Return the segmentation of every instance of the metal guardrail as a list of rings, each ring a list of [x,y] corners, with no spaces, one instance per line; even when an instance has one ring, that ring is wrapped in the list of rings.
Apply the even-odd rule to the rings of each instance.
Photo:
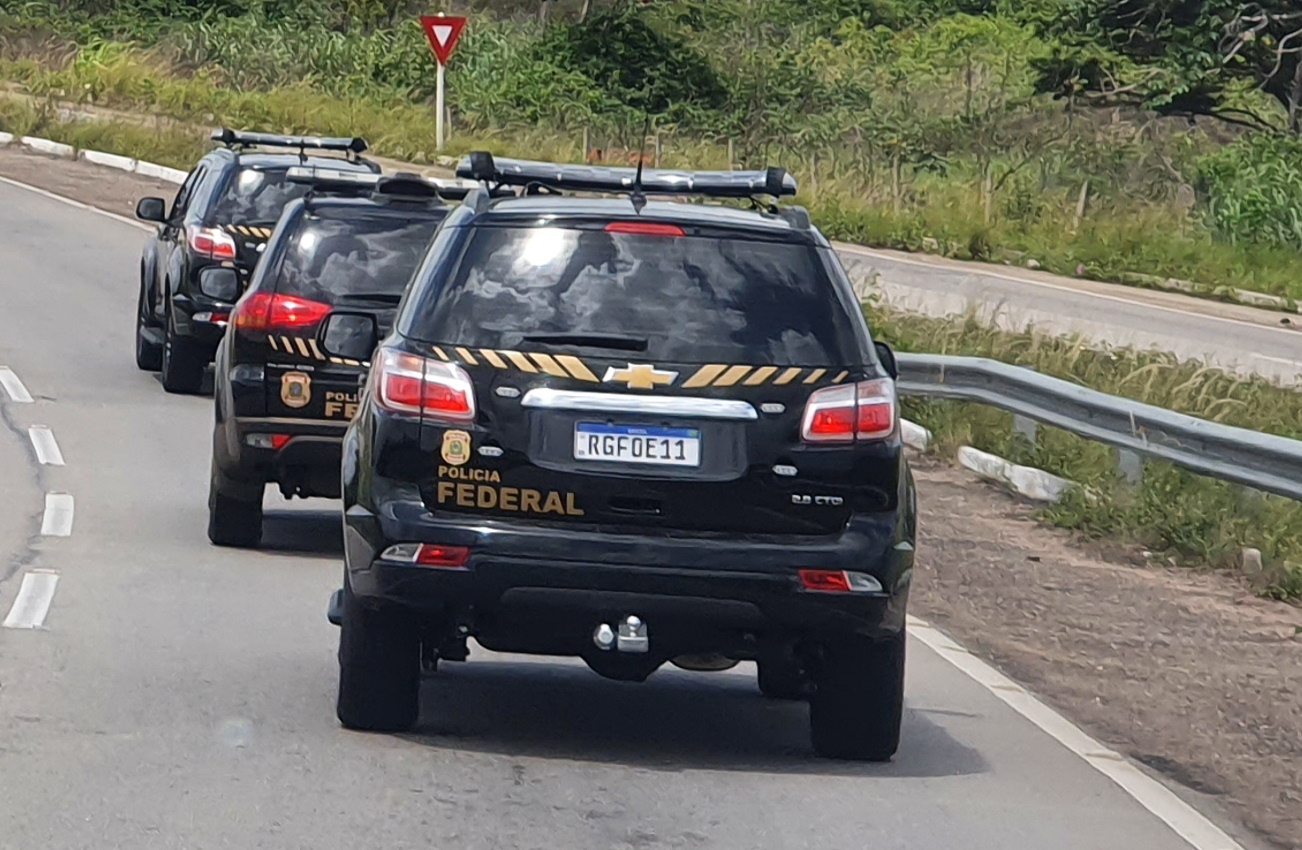
[[[1097,441],[1147,456],[1169,461],[1198,473],[1302,501],[1302,441],[1220,424],[1101,392],[1028,369],[985,358],[907,353],[896,353],[899,370],[897,389],[901,396],[948,398],[983,403]]]

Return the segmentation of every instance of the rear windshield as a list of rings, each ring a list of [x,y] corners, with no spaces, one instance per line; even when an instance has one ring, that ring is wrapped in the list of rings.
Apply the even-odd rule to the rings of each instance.
[[[286,169],[269,169],[244,168],[240,170],[228,182],[214,208],[214,223],[219,224],[257,224],[272,225],[279,219],[282,211],[290,202],[305,195],[310,187],[303,183],[289,182]]]
[[[291,236],[276,277],[277,292],[332,303],[341,297],[370,298],[397,303],[438,226],[439,218],[428,216],[417,217],[383,216],[332,218],[307,215],[301,221],[297,233]]]
[[[424,303],[413,304],[408,332],[419,339],[476,347],[539,350],[540,344],[526,337],[538,335],[613,335],[646,342],[637,355],[681,363],[710,361],[840,366],[858,361],[856,335],[815,246],[739,239],[609,233],[599,229],[478,227],[472,233],[456,272],[445,287],[428,289]]]

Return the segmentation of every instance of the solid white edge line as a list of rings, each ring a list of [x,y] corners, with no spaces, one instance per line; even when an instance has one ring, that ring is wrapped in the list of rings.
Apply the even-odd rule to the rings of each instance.
[[[31,192],[76,208],[92,212],[147,232],[152,232],[153,228],[142,223],[118,214],[56,194],[47,190],[1,176],[0,183]]]
[[[29,436],[38,460],[43,465],[64,466],[65,462],[59,446],[53,432],[47,425],[32,425],[29,429]]]
[[[24,575],[14,602],[2,625],[6,628],[19,629],[38,629],[42,627],[50,609],[59,578],[58,573],[51,570],[32,570]]]
[[[1006,281],[1053,290],[1064,293],[1110,301],[1134,307],[1147,308],[1188,317],[1206,318],[1210,321],[1225,322],[1245,327],[1281,334],[1296,335],[1297,331],[1289,331],[1268,325],[1252,323],[1233,318],[1213,315],[1135,300],[1112,294],[1093,292],[1060,284],[1024,278],[983,267],[970,268],[966,266],[956,269],[948,266],[916,259],[892,256],[865,246],[858,246],[847,243],[839,243],[842,247],[833,246],[835,251],[856,254],[883,261],[924,267],[937,272],[955,274],[982,275]],[[1090,281],[1123,288],[1124,284]],[[897,284],[912,289],[921,289],[920,287]],[[1282,361],[1292,364],[1297,361]]]
[[[1121,755],[1092,738],[1061,715],[925,621],[910,615],[908,619],[909,633],[946,661],[983,687],[990,693],[1112,781],[1149,812],[1162,821],[1195,850],[1245,850],[1242,846],[1204,816],[1162,784],[1144,773]]]
[[[15,372],[8,367],[0,366],[0,385],[5,391],[11,401],[19,403],[30,403],[34,400]]]
[[[48,536],[67,537],[71,535],[74,517],[74,499],[71,494],[59,492],[48,492],[45,497],[45,507],[42,521],[41,536]]]

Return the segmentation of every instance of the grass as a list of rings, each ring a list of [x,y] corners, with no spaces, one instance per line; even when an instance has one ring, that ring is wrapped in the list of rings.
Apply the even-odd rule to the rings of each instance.
[[[936,451],[948,455],[964,443],[1058,474],[1084,485],[1083,493],[1040,512],[1044,521],[1091,536],[1122,541],[1173,555],[1184,563],[1233,568],[1244,545],[1260,549],[1269,567],[1254,589],[1274,599],[1302,599],[1302,505],[1189,473],[1163,462],[1146,462],[1142,483],[1133,487],[1118,478],[1114,450],[1051,428],[1041,428],[1033,446],[1013,435],[1010,414],[979,405],[935,400],[905,400],[905,415],[930,429],[936,437]],[[867,309],[876,334],[901,350],[985,356],[1024,366],[1108,392],[1220,422],[1302,439],[1302,395],[1261,380],[1244,379],[1192,362],[1178,362],[1172,355],[1128,350],[1098,351],[1079,339],[1049,337],[1031,332],[1014,334],[985,327],[972,318],[960,321],[928,319],[871,305]],[[82,147],[109,151],[186,169],[208,146],[201,132],[184,126],[128,122],[79,123],[59,120],[56,110],[44,105],[0,100],[0,129],[17,134],[38,135]],[[541,134],[527,142],[531,155],[565,157],[578,151],[559,137]],[[459,150],[486,144],[490,139],[459,139]],[[489,146],[501,152],[514,150],[500,140]],[[249,124],[303,130],[305,125]],[[314,128],[332,133],[332,124]]]
[[[1146,461],[1141,482],[1133,486],[1118,476],[1115,450],[1054,428],[1040,427],[1033,445],[1012,431],[1011,415],[982,405],[941,400],[905,399],[904,415],[933,431],[936,451],[949,457],[961,445],[970,445],[1062,476],[1083,485],[1079,492],[1039,513],[1044,521],[1094,537],[1129,543],[1176,557],[1180,562],[1234,569],[1242,547],[1259,548],[1269,567],[1254,589],[1268,597],[1291,600],[1302,598],[1302,504],[1190,473],[1166,462]],[[1034,333],[1009,333],[985,327],[971,317],[960,321],[923,318],[871,305],[866,309],[877,335],[900,350],[989,357],[1080,383],[1101,391],[1157,405],[1210,420],[1294,438],[1302,438],[1302,395],[1260,379],[1244,379],[1193,361],[1178,362],[1173,355],[1129,349],[1097,350],[1078,338],[1051,337]]]
[[[897,195],[885,164],[873,162],[862,150],[840,147],[770,149],[770,160],[786,162],[802,181],[801,197],[829,237],[868,245],[945,254],[954,258],[1021,263],[1031,258],[1047,271],[1138,284],[1132,273],[1195,281],[1201,294],[1227,298],[1235,287],[1302,300],[1302,257],[1285,248],[1214,241],[1205,222],[1174,205],[1119,195],[1101,196],[1076,227],[1076,192],[1045,189],[1050,162],[1017,173],[995,193],[988,220],[977,178],[956,168],[943,175],[917,173]],[[379,88],[370,96],[327,94],[304,82],[252,91],[231,87],[210,67],[185,76],[154,54],[125,49],[51,58],[0,59],[0,78],[17,82],[37,97],[93,104],[213,126],[218,124],[267,130],[363,135],[378,154],[413,163],[433,163],[434,118],[428,106]],[[454,125],[446,153],[453,156],[480,147],[500,154],[581,161],[585,142],[609,150],[635,146],[636,129],[625,138],[615,131],[552,130],[523,125],[489,128],[470,135]],[[729,165],[728,146],[712,140],[675,135],[666,130],[660,136],[663,165],[705,168]],[[104,130],[98,141],[108,151],[136,154],[145,141],[141,134],[121,126]],[[166,143],[167,163],[185,169],[199,148],[180,141],[187,135],[180,130]]]

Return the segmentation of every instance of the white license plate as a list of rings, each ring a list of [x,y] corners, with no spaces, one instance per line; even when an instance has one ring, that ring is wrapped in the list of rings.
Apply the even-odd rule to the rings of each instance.
[[[700,463],[700,431],[696,429],[617,425],[579,422],[575,425],[574,458],[580,460],[675,466],[698,467]]]

